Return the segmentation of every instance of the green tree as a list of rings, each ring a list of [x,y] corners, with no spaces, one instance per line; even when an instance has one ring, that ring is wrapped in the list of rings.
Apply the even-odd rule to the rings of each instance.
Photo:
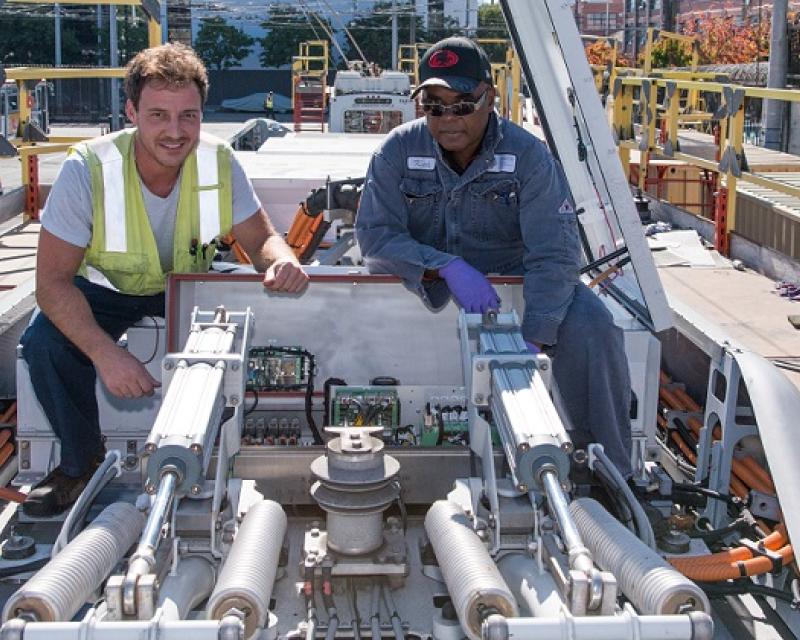
[[[55,61],[55,25],[52,16],[42,11],[27,11],[23,13],[11,13],[7,8],[5,13],[0,14],[0,63],[7,65],[53,65]],[[64,20],[62,32],[62,63],[67,64],[78,62],[82,57],[82,47],[74,31]]]
[[[496,4],[483,4],[478,6],[478,24],[477,37],[480,39],[505,39],[510,41],[510,35],[503,15],[500,6]],[[505,58],[507,47],[501,44],[486,44],[482,45],[491,60],[497,62],[505,62]]]
[[[262,65],[266,67],[278,67],[291,63],[293,56],[298,55],[298,47],[300,42],[311,40],[328,40],[327,35],[320,25],[318,19],[330,30],[330,23],[327,19],[315,17],[309,12],[308,17],[301,11],[292,6],[286,5],[277,5],[272,7],[266,20],[259,26],[268,31],[267,35],[259,40],[262,50],[259,57]]]
[[[392,60],[391,41],[391,2],[379,2],[374,5],[372,11],[368,14],[355,19],[349,24],[349,30],[363,52],[368,62],[374,62],[382,68],[390,69]],[[411,6],[398,5],[398,40],[400,44],[409,43],[411,38],[410,30],[412,15]],[[425,41],[427,37],[424,31],[422,17],[414,15],[416,41]],[[348,58],[357,59],[359,54],[348,40]]]
[[[241,29],[226,23],[224,18],[216,16],[201,18],[201,25],[194,42],[195,50],[209,67],[219,70],[227,69],[237,65],[249,54],[255,41]]]
[[[658,69],[673,67],[686,67],[690,66],[692,57],[691,47],[688,43],[682,42],[672,39],[661,39],[654,44],[652,48],[652,67]]]
[[[140,51],[148,47],[148,38],[147,21],[139,8],[132,16],[129,11],[117,10],[117,44],[119,59],[119,65],[123,66]],[[105,65],[109,64],[110,47],[107,10],[106,10],[99,35],[99,48],[100,56]],[[91,58],[93,64],[98,57],[97,32],[93,27],[94,43],[85,53]],[[81,64],[87,64],[85,56]]]

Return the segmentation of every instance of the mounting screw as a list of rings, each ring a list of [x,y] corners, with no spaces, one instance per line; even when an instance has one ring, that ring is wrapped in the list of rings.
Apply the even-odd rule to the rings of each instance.
[[[543,362],[539,364],[539,369],[543,371],[547,371],[549,367],[548,363],[544,362]]]
[[[147,443],[144,448],[145,452],[145,453],[150,454],[154,453],[156,450],[156,445],[153,443]]]
[[[517,486],[518,491],[525,493],[529,492],[528,491],[528,486],[525,484],[520,483]]]
[[[240,402],[240,398],[236,395],[232,395],[230,399],[230,405],[233,406],[238,406]]]
[[[234,371],[238,371],[239,369],[239,363],[237,362],[233,362],[231,365],[231,370]]]
[[[167,371],[171,371],[174,367],[174,363],[168,360],[163,363],[163,368]]]
[[[478,393],[480,394],[475,394],[474,398],[474,402],[477,404],[482,404],[484,400],[484,398],[483,394]]]
[[[485,367],[485,365],[483,362],[480,362],[476,363],[476,370],[480,372],[484,371]]]
[[[196,455],[200,456],[204,452],[202,447],[199,443],[195,443],[190,446],[190,451]]]
[[[20,444],[20,448],[23,449],[28,449],[30,444],[29,441],[21,441]]]
[[[201,493],[202,489],[200,485],[196,484],[192,485],[190,490],[193,496],[194,495],[198,495]]]

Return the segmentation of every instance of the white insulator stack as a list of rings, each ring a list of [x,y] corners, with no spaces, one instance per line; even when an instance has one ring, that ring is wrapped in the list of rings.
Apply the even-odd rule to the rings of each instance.
[[[269,612],[269,605],[277,571],[282,544],[287,527],[287,518],[281,506],[274,501],[265,500],[250,507],[242,522],[213,592],[209,598],[207,612],[209,619],[222,619],[233,608],[245,613],[245,637],[250,638],[267,623]]]
[[[3,622],[18,616],[28,617],[40,622],[69,621],[106,578],[138,538],[144,525],[144,515],[131,504],[119,502],[106,507],[97,518],[8,600],[3,611]]]
[[[483,617],[491,613],[498,613],[506,617],[516,617],[518,613],[517,605],[510,590],[483,543],[474,531],[467,517],[459,507],[451,502],[441,500],[434,503],[428,511],[425,520],[425,529],[434,551],[462,628],[471,640],[480,640]]]
[[[579,498],[570,503],[570,512],[584,542],[601,568],[614,574],[622,591],[641,614],[658,615],[685,613],[692,610],[710,612],[710,605],[707,597],[700,587],[673,568],[659,555],[641,542],[639,538],[612,516],[597,501],[587,498]]]

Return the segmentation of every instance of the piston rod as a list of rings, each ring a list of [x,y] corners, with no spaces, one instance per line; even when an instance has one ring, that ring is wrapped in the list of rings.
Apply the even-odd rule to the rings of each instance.
[[[160,479],[157,491],[143,532],[140,538],[136,551],[132,557],[123,585],[123,610],[126,615],[136,615],[136,588],[140,577],[149,574],[155,566],[155,556],[160,540],[162,530],[172,504],[179,478],[177,470],[173,468],[166,468]]]

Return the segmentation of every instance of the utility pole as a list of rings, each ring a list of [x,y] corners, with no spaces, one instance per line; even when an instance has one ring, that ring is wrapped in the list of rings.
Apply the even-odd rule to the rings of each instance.
[[[622,49],[623,54],[627,53],[628,36],[627,19],[628,13],[627,9],[629,0],[623,0],[622,21],[623,38]]]
[[[774,0],[773,6],[767,87],[783,89],[786,87],[788,56],[787,21],[788,0]],[[785,110],[783,100],[769,99],[764,102],[764,113],[765,147],[769,149],[782,150],[782,137],[784,116]]]
[[[634,67],[637,63],[639,50],[639,4],[640,0],[633,0],[634,4],[634,15],[633,38],[633,49]]]
[[[57,2],[54,6],[55,30],[55,47],[54,58],[56,67],[60,67],[62,64],[62,19],[61,5]],[[56,80],[55,83],[56,97],[56,104],[60,112],[61,102],[60,81]]]
[[[165,44],[168,40],[168,10],[167,0],[162,0],[160,3],[161,29],[162,39],[162,44]]]
[[[409,36],[409,44],[414,45],[416,44],[416,6],[415,2],[410,2],[410,11]]]
[[[392,0],[392,5],[391,9],[392,13],[391,24],[392,35],[391,39],[392,55],[391,59],[392,61],[392,70],[398,70],[398,21],[396,0]]]

